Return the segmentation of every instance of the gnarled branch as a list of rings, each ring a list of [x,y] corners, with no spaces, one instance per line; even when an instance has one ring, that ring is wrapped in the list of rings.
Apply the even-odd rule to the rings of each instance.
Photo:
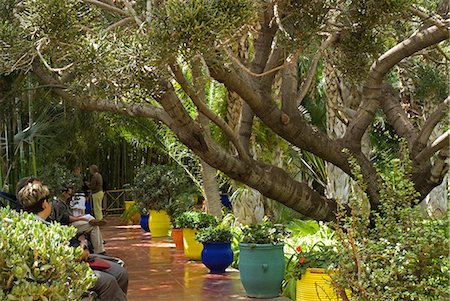
[[[202,113],[219,127],[223,131],[226,136],[233,144],[236,148],[241,158],[246,161],[250,160],[248,154],[244,149],[242,145],[239,141],[237,136],[235,135],[233,131],[223,119],[222,119],[210,109],[207,106],[199,97],[198,93],[194,89],[187,81],[178,65],[172,63],[171,69],[177,81],[182,87],[192,100],[197,107],[200,112]]]
[[[124,114],[131,116],[147,117],[164,123],[170,127],[172,121],[164,110],[147,104],[131,104],[120,102],[115,102],[107,100],[83,99],[69,93],[66,90],[60,82],[54,78],[38,63],[34,61],[33,66],[33,72],[37,75],[41,82],[52,87],[56,94],[73,105],[83,110],[108,112]]]
[[[425,148],[415,157],[413,161],[414,165],[421,166],[425,164],[436,152],[446,147],[449,147],[450,138],[450,130],[447,130],[445,133],[440,136],[429,146]]]
[[[398,44],[382,55],[372,66],[363,89],[363,99],[357,113],[356,117],[351,121],[344,137],[348,144],[354,148],[359,147],[360,149],[361,138],[371,123],[379,106],[381,94],[382,83],[385,76],[391,68],[405,58],[410,56],[416,52],[427,47],[434,45],[444,40],[449,38],[449,31],[447,27],[444,31],[441,27],[433,26],[421,31],[409,38]]]
[[[450,97],[447,97],[442,103],[438,105],[436,109],[428,118],[422,128],[422,129],[413,145],[412,154],[413,157],[417,155],[427,144],[428,140],[437,124],[439,123],[449,110],[450,101]]]

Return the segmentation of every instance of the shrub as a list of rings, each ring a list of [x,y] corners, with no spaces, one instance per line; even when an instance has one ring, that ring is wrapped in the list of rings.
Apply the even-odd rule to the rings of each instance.
[[[204,242],[231,242],[231,240],[233,236],[231,231],[227,228],[221,225],[217,226],[214,226],[202,229],[195,235],[195,240],[196,240],[203,243]]]
[[[189,211],[182,213],[177,219],[176,217],[175,226],[177,228],[182,228],[201,229],[206,228],[212,226],[217,226],[218,222],[215,217],[203,212]]]
[[[302,275],[305,273],[307,268],[320,268],[328,270],[337,268],[337,253],[335,247],[322,244],[323,243],[318,243],[310,251],[306,251],[301,248],[301,246],[297,246],[296,251],[298,252],[292,257],[293,263],[293,274],[296,279],[301,279]]]
[[[185,194],[193,193],[196,189],[195,185],[184,171],[179,166],[165,165],[145,165],[138,170],[138,171],[131,186],[131,193],[141,207],[150,210],[160,210],[164,209],[166,205]]]
[[[283,242],[285,235],[285,230],[283,225],[276,225],[271,222],[265,218],[261,224],[255,225],[245,225],[241,227],[240,241],[241,243],[258,244],[278,244]]]
[[[282,288],[282,294],[292,300],[296,300],[296,285],[297,281],[306,270],[308,268],[326,268],[324,269],[334,268],[337,263],[337,258],[333,257],[336,253],[335,246],[336,242],[335,238],[335,232],[324,223],[311,220],[293,220],[288,224],[286,228],[290,235],[286,240],[285,252],[286,260],[286,268],[285,277]]]
[[[53,196],[58,196],[61,192],[65,186],[73,187],[77,191],[81,188],[83,184],[81,179],[76,176],[72,171],[61,165],[57,163],[51,163],[53,164],[46,165],[41,168],[38,173],[40,179],[44,184],[48,186],[50,194]]]
[[[362,177],[355,163],[353,163],[354,173],[358,180],[357,193],[353,194],[349,204],[352,209],[352,214],[346,217],[342,215],[338,233],[339,261],[339,271],[334,275],[334,279],[340,288],[350,288],[352,292],[352,300],[370,301],[385,300],[446,300],[450,299],[449,276],[449,242],[448,220],[427,220],[422,217],[418,207],[418,194],[410,180],[411,170],[410,165],[397,159],[390,162],[384,173],[379,173],[382,180],[380,194],[380,205],[376,213],[371,218],[365,210],[361,210],[368,199],[364,192]]]
[[[194,203],[194,201],[189,199],[186,195],[182,195],[181,197],[174,201],[168,203],[164,208],[166,211],[170,219],[170,221],[173,226],[173,228],[180,228],[177,223],[176,221],[179,216],[185,212],[189,211],[193,207]]]
[[[76,261],[81,255],[81,249],[69,247],[69,241],[76,233],[76,229],[55,224],[48,226],[41,222],[35,220],[33,215],[26,213],[19,213],[8,208],[1,208],[0,213],[0,300],[54,300],[58,301],[79,300],[82,294],[94,285],[95,280],[92,271],[86,263],[81,263]]]

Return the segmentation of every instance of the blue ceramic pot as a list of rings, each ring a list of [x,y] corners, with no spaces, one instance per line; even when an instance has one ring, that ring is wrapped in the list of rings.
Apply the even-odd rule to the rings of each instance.
[[[283,248],[284,244],[279,244],[275,245],[269,244],[251,244],[239,243],[240,254],[239,261],[239,269],[241,281],[248,296],[255,298],[274,298],[279,296],[281,288],[282,281],[284,277],[285,265],[285,261]]]
[[[149,214],[145,215],[141,214],[140,217],[140,225],[142,229],[146,232],[150,232],[149,225]]]
[[[202,261],[205,266],[210,270],[210,273],[216,274],[225,273],[226,268],[231,264],[233,260],[234,254],[231,248],[231,243],[227,242],[203,242],[203,249],[201,255]]]

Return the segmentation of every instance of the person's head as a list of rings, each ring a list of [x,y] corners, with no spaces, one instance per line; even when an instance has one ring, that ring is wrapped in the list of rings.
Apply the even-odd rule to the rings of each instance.
[[[73,170],[73,171],[76,176],[80,176],[81,174],[81,167],[80,165],[76,165]]]
[[[19,195],[19,191],[28,184],[30,183],[34,184],[35,183],[41,183],[41,182],[38,178],[31,176],[27,177],[26,177],[19,180],[16,185],[16,191],[15,191],[17,199],[20,201]]]
[[[40,215],[42,218],[46,219],[50,215],[51,211],[51,206],[49,202],[50,197],[48,187],[39,182],[34,183],[27,183],[18,193],[20,203],[25,211]]]
[[[61,199],[66,202],[73,196],[74,190],[73,188],[69,186],[65,186],[62,190],[61,195]]]
[[[92,174],[92,175],[98,172],[99,172],[99,170],[97,166],[98,165],[91,165],[89,168],[90,174]]]

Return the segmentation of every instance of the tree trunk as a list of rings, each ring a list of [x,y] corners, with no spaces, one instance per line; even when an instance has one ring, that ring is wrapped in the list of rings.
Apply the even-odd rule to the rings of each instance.
[[[205,197],[205,202],[206,212],[220,219],[221,219],[222,215],[221,208],[221,203],[219,187],[217,181],[216,175],[218,170],[208,165],[204,160],[200,160],[201,165],[203,184],[204,193]]]
[[[352,109],[358,105],[355,91],[343,82],[342,78],[337,74],[337,70],[328,59],[324,64],[324,73],[326,88],[325,92],[327,101],[327,108],[326,112],[327,122],[327,132],[328,136],[334,139],[341,138],[344,136],[347,126],[344,122],[348,122],[350,117],[345,115],[344,109]],[[350,190],[350,183],[351,179],[349,175],[336,166],[328,162],[326,163],[327,179],[327,186],[325,192],[326,197],[337,199],[344,204],[348,201]]]

